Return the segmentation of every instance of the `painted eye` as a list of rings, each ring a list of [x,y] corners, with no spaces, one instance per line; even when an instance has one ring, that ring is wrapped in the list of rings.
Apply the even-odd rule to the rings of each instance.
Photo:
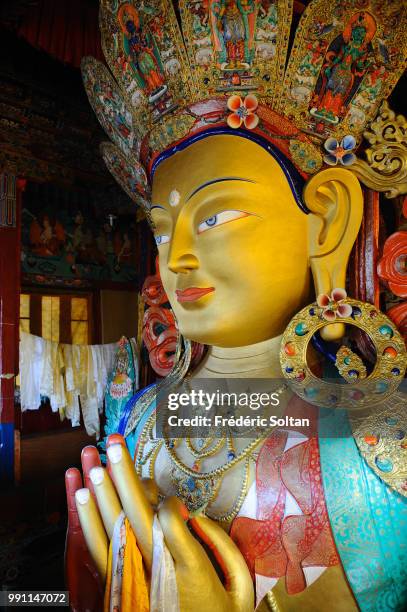
[[[212,228],[238,219],[244,217],[248,216],[248,213],[242,211],[234,210],[228,210],[220,212],[216,215],[209,217],[199,224],[198,229],[198,234],[208,230]]]
[[[159,246],[161,245],[169,242],[170,238],[168,235],[157,235],[159,236],[155,236],[155,240],[158,247]]]

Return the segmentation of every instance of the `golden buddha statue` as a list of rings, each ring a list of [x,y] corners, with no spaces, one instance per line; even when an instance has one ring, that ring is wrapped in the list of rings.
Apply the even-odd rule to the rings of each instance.
[[[156,40],[167,78],[165,99],[153,100],[147,90],[137,89],[121,57],[116,20],[125,3],[101,0],[101,23],[105,55],[121,89],[102,65],[88,58],[83,64],[84,77],[90,101],[115,144],[104,144],[102,150],[107,166],[134,201],[143,207],[157,242],[161,279],[177,323],[181,343],[172,372],[157,387],[169,390],[184,382],[193,387],[202,379],[281,379],[281,337],[293,316],[316,296],[327,296],[322,342],[340,342],[346,327],[363,309],[343,309],[348,261],[363,218],[363,191],[352,165],[369,172],[352,152],[364,125],[345,135],[352,122],[352,97],[339,125],[302,115],[300,102],[290,122],[284,115],[284,95],[293,99],[300,54],[308,54],[310,44],[304,33],[309,24],[327,22],[335,17],[335,25],[324,34],[334,41],[358,7],[333,8],[321,0],[310,3],[298,30],[283,86],[275,81],[272,93],[267,79],[259,80],[260,71],[275,79],[281,72],[281,53],[287,53],[287,24],[284,19],[292,4],[278,0],[278,58],[265,60],[254,52],[241,93],[216,64],[209,73],[197,59],[202,40],[210,39],[211,19],[198,19],[187,2],[179,2],[186,50],[183,46],[170,2],[151,2],[151,12],[142,9]],[[386,454],[368,456],[370,442],[356,442],[341,410],[333,420],[345,433],[337,436],[320,428],[316,408],[309,405],[314,429],[274,428],[261,437],[207,439],[200,447],[189,439],[168,439],[156,430],[156,385],[137,394],[117,427],[124,438],[115,434],[108,439],[108,470],[101,467],[96,449],[89,447],[82,452],[86,489],[77,470],[67,471],[67,486],[71,517],[67,551],[68,579],[74,609],[99,609],[100,603],[80,603],[80,563],[69,544],[70,532],[80,541],[82,533],[97,572],[93,585],[106,585],[104,610],[202,611],[215,610],[402,610],[407,601],[405,565],[406,526],[405,473],[401,467],[403,446],[383,442]],[[103,89],[123,96],[118,117],[132,98],[133,133],[126,137],[116,129]],[[405,354],[394,326],[385,322],[378,333],[393,339],[391,347],[405,368]],[[209,347],[200,365],[190,372],[191,340]],[[372,5],[379,33],[387,15]],[[399,25],[391,35],[397,41],[405,14],[399,4]],[[395,57],[388,73],[399,74],[399,63]],[[321,131],[326,135],[324,158],[320,146]],[[173,47],[165,49],[166,36],[172,36]],[[365,107],[366,122],[375,109]],[[300,409],[304,403],[298,397],[293,406]],[[321,47],[321,67],[326,46]]]

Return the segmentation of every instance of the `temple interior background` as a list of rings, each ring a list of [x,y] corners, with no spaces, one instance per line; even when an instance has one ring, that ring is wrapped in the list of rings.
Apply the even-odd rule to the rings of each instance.
[[[11,246],[1,234],[1,292],[21,291],[19,326],[21,330],[54,342],[87,345],[104,345],[117,342],[121,336],[138,337],[138,294],[152,261],[150,238],[141,242],[140,235],[145,235],[145,222],[108,172],[99,153],[99,143],[106,138],[86,98],[79,67],[82,56],[92,54],[101,59],[96,0],[22,2],[12,0],[0,3],[0,168],[16,179],[24,178],[23,191],[16,224],[20,232]],[[63,561],[66,520],[66,506],[63,475],[67,467],[77,465],[82,447],[95,441],[86,432],[83,421],[76,427],[51,409],[49,401],[43,402],[38,410],[21,412],[18,396],[1,405],[1,479],[6,483],[1,493],[0,550],[0,588],[63,588]],[[3,335],[1,350],[15,353]]]
[[[22,202],[17,202],[14,229],[0,229],[0,294],[18,292],[21,300],[12,314],[16,329],[11,337],[2,336],[1,359],[18,360],[16,334],[20,330],[53,342],[84,345],[106,345],[117,342],[122,335],[140,341],[140,294],[145,277],[153,273],[155,252],[146,222],[106,169],[99,152],[99,143],[106,138],[86,98],[79,69],[82,56],[91,55],[103,61],[98,26],[98,0],[3,0],[0,8],[0,171],[19,184]],[[18,395],[14,395],[14,380],[2,380],[0,470],[4,484],[0,499],[0,589],[64,588],[63,557],[66,526],[66,506],[63,475],[66,467],[78,465],[81,448],[95,440],[87,432],[82,420],[75,428],[45,401],[38,410],[21,411]],[[395,112],[402,112],[405,82],[402,78],[389,100]],[[153,374],[142,351],[140,377],[145,384]],[[389,233],[395,229],[394,216],[388,206],[382,220]],[[308,2],[295,1],[296,22]],[[0,324],[5,322],[4,313],[0,313]]]

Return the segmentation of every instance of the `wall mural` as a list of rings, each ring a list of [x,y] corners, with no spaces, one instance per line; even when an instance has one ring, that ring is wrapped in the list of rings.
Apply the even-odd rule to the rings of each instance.
[[[40,284],[48,283],[81,286],[87,282],[134,282],[137,278],[138,243],[135,214],[117,214],[111,227],[106,209],[101,209],[92,202],[92,195],[66,191],[50,186],[30,184],[24,196],[22,211],[22,271],[24,275],[29,275],[32,282]]]

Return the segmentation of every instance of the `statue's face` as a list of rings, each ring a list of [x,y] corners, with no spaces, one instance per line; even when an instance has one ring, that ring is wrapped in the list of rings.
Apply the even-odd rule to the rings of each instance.
[[[156,228],[161,278],[182,334],[188,339],[211,345],[229,347],[249,345],[279,335],[295,312],[307,301],[309,293],[309,276],[306,215],[298,208],[286,178],[278,163],[261,146],[241,137],[217,134],[197,142],[161,163],[157,169],[153,182],[152,215]]]

